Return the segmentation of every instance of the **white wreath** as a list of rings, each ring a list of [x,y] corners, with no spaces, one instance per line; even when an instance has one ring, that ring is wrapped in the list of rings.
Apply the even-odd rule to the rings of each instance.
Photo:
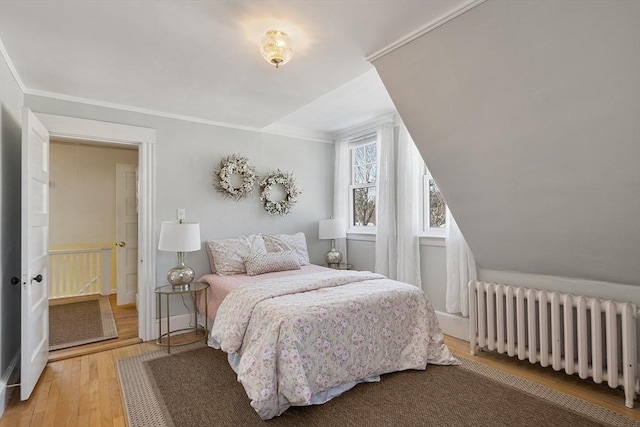
[[[226,197],[230,197],[238,201],[252,192],[254,186],[257,178],[253,167],[249,166],[247,158],[234,154],[222,159],[219,169],[214,170],[214,186],[218,192],[223,193]],[[231,181],[231,176],[237,173],[242,177],[242,183],[240,187],[235,187]]]
[[[291,207],[297,202],[296,197],[301,193],[297,188],[292,174],[278,170],[266,176],[260,183],[261,190],[260,201],[263,205],[265,210],[271,215],[284,215],[290,213]],[[284,188],[285,196],[282,200],[276,201],[270,200],[272,190],[276,185],[280,185]]]

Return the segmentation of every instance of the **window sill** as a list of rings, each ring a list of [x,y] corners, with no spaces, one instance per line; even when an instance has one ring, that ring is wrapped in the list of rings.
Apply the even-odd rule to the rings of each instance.
[[[376,238],[376,234],[375,231],[367,232],[362,232],[358,231],[360,232],[347,232],[347,240],[362,241],[366,241],[375,242]]]
[[[419,235],[419,246],[428,246],[445,247],[446,243],[445,235]],[[358,241],[376,242],[376,234],[372,233],[348,232],[347,235],[347,240]]]
[[[446,247],[446,239],[444,235],[419,235],[419,246],[433,246]]]

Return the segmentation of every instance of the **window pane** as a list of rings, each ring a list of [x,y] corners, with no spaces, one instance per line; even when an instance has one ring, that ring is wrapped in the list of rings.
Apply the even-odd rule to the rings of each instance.
[[[374,161],[374,163],[368,165],[368,183],[375,183],[377,180],[377,165]]]
[[[376,143],[371,143],[364,146],[364,147],[366,151],[366,159],[367,163],[376,163]]]
[[[367,187],[365,188],[359,188],[353,189],[353,215],[354,221],[353,226],[361,227],[362,226],[376,226],[376,187]]]
[[[377,176],[376,143],[371,143],[357,147],[352,150],[354,171],[353,176],[353,184],[358,184],[375,183]]]
[[[365,153],[365,146],[360,146],[358,147],[353,149],[354,163],[355,166],[363,165],[367,163]]]
[[[359,184],[376,183],[376,178],[377,164],[366,164],[364,165],[355,167],[354,180],[354,184]]]
[[[436,228],[444,227],[446,215],[446,205],[441,193],[434,179],[429,179],[429,227]]]

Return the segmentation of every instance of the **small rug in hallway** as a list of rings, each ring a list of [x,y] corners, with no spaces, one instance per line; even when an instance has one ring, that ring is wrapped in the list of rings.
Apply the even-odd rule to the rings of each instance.
[[[170,357],[162,350],[141,354],[118,361],[118,370],[129,427],[182,427],[210,425],[221,426],[339,426],[343,427],[374,426],[630,426],[640,427],[640,423],[582,400],[463,358],[461,366],[429,366],[426,371],[407,371],[383,375],[380,383],[362,384],[322,405],[289,408],[283,415],[264,422],[258,417],[251,406],[242,386],[227,363],[226,353],[197,344],[176,348]]]
[[[108,297],[103,296],[95,299],[59,304],[50,304],[49,311],[49,347],[50,351],[106,340],[119,337]]]

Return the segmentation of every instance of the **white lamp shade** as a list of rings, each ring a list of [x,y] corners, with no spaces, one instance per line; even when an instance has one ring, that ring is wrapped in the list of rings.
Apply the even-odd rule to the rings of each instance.
[[[319,222],[319,239],[329,239],[346,238],[346,231],[344,221],[340,219],[327,219]]]
[[[158,249],[163,251],[180,252],[189,252],[201,250],[200,229],[199,223],[185,222],[181,223],[177,222],[162,222],[161,227]]]

